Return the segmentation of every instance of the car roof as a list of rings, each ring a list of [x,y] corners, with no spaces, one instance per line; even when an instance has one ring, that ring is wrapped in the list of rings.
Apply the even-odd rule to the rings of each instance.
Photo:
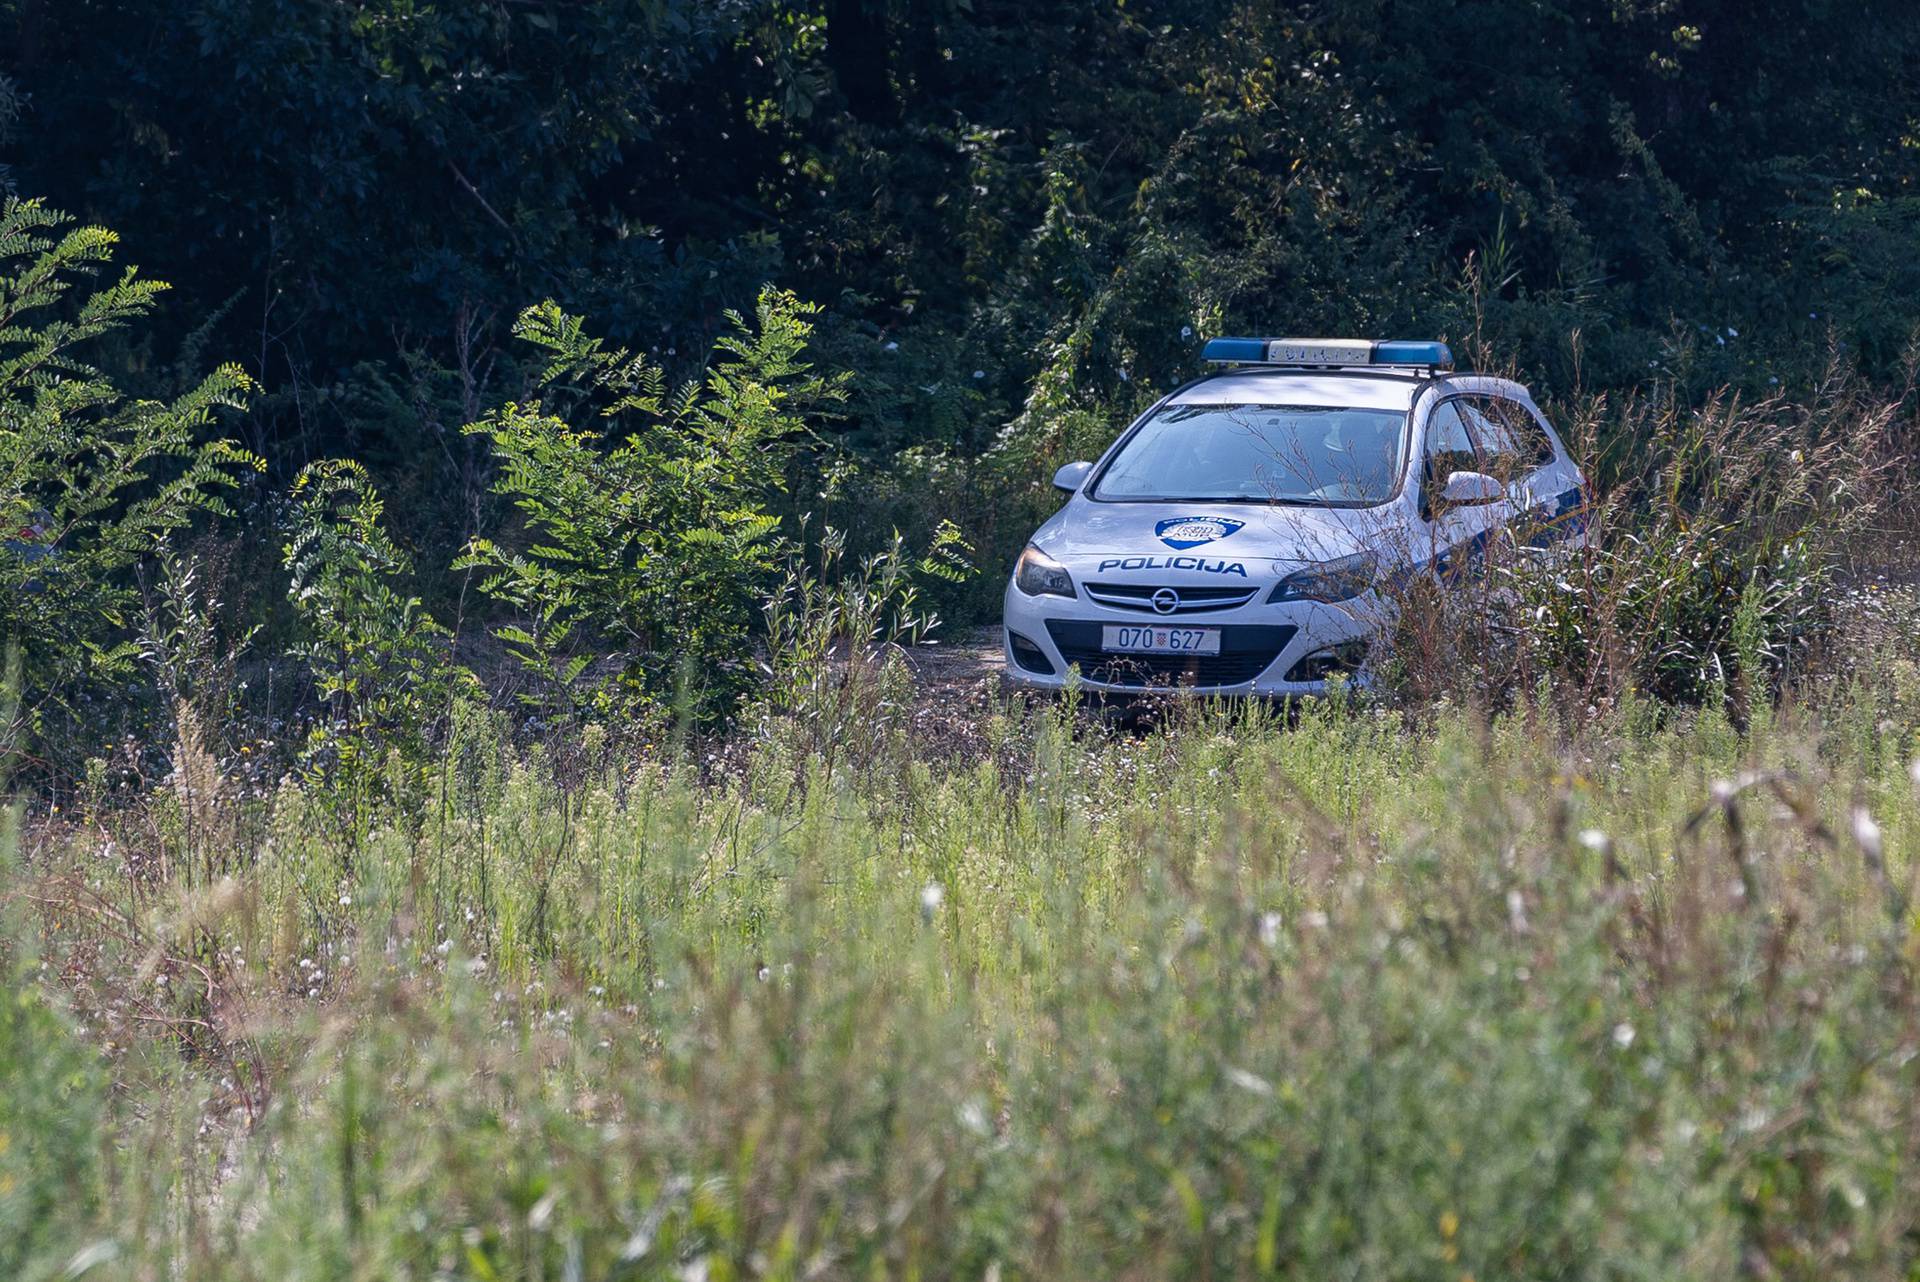
[[[1425,375],[1374,370],[1323,371],[1244,367],[1206,377],[1175,392],[1167,403],[1196,405],[1255,404],[1408,410],[1419,391],[1430,381]]]

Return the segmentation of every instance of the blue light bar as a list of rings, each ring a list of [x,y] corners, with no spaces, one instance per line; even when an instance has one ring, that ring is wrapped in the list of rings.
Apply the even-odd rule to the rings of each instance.
[[[1376,366],[1450,369],[1454,363],[1447,344],[1435,341],[1380,341],[1345,339],[1298,339],[1218,338],[1205,343],[1202,359],[1218,364],[1259,364],[1304,367],[1339,367]]]
[[[1260,363],[1266,360],[1268,341],[1264,339],[1223,337],[1208,340],[1203,347],[1203,359],[1208,362],[1221,363]]]
[[[1387,365],[1411,365],[1450,369],[1453,365],[1453,359],[1449,348],[1444,342],[1396,340],[1376,343],[1374,348],[1373,363]]]

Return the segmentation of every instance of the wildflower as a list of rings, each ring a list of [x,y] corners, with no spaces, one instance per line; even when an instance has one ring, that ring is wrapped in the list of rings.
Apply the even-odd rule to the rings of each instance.
[[[930,923],[934,916],[941,906],[944,898],[944,888],[937,882],[929,882],[923,889],[920,896],[922,918]]]
[[[982,369],[976,369],[971,376],[976,380],[984,379],[986,375],[985,371]]]
[[[1883,853],[1882,830],[1865,806],[1855,806],[1852,815],[1852,829],[1855,840],[1869,860],[1878,865]]]
[[[1282,919],[1278,912],[1269,911],[1261,915],[1258,928],[1260,941],[1265,946],[1270,948],[1275,946],[1278,940]]]
[[[1588,828],[1582,830],[1578,835],[1578,840],[1582,846],[1597,852],[1603,852],[1611,846],[1611,840],[1607,833],[1597,828]]]
[[[1269,1081],[1249,1071],[1233,1066],[1228,1066],[1225,1070],[1225,1075],[1232,1084],[1255,1095],[1270,1096],[1275,1095],[1275,1088]]]
[[[1192,337],[1193,331],[1191,326],[1182,326],[1180,333],[1181,339],[1188,339]]]
[[[352,902],[351,896],[347,894],[343,894],[339,896],[338,903],[342,908],[350,907]]]
[[[977,1097],[966,1101],[959,1110],[959,1121],[969,1130],[982,1137],[991,1137],[993,1130],[992,1121],[984,1104]]]
[[[1612,1032],[1612,1038],[1617,1047],[1624,1050],[1630,1047],[1634,1041],[1636,1035],[1635,1030],[1630,1023],[1623,1022],[1616,1025]]]

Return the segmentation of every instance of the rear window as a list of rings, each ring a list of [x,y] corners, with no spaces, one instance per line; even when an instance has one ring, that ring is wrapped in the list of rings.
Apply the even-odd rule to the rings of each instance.
[[[1189,405],[1164,406],[1126,441],[1099,478],[1092,494],[1096,499],[1130,501],[1157,500],[1368,506],[1387,501],[1398,488],[1407,415],[1398,410],[1276,405]]]

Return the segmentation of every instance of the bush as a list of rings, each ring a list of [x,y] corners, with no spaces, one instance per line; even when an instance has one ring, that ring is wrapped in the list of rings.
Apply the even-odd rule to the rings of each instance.
[[[81,357],[81,350],[147,316],[167,286],[126,271],[112,284],[85,290],[84,283],[110,263],[119,237],[100,227],[78,227],[38,202],[8,198],[0,206],[0,636],[23,646],[26,688],[21,717],[0,726],[0,758],[22,750],[28,728],[53,707],[67,705],[95,679],[124,674],[139,652],[126,627],[137,596],[128,571],[152,553],[157,540],[205,513],[231,513],[223,493],[260,462],[228,439],[205,439],[220,410],[241,408],[253,384],[237,366],[225,365],[170,402],[130,399]]]
[[[755,608],[790,547],[768,503],[783,486],[787,457],[807,426],[806,414],[840,399],[842,379],[813,375],[802,357],[817,308],[772,287],[762,292],[753,323],[730,312],[734,332],[715,343],[716,362],[701,382],[667,393],[662,370],[645,355],[605,347],[550,301],[522,314],[515,332],[547,353],[542,400],[507,405],[467,429],[490,440],[501,468],[494,492],[509,498],[525,522],[525,547],[515,550],[489,539],[476,540],[461,563],[483,571],[482,588],[518,617],[497,632],[515,658],[542,684],[541,705],[558,715],[616,717],[659,702],[678,684],[701,714],[722,712],[754,680],[749,645]],[[594,650],[611,651],[610,671],[594,671]]]
[[[293,652],[309,665],[323,714],[308,734],[305,766],[347,793],[374,782],[392,752],[416,772],[427,762],[457,699],[480,697],[477,682],[451,655],[451,633],[425,613],[418,598],[403,594],[396,581],[411,573],[411,562],[382,527],[383,505],[364,468],[348,460],[324,460],[304,467],[292,488],[291,530],[284,552],[290,598],[308,636]]]

